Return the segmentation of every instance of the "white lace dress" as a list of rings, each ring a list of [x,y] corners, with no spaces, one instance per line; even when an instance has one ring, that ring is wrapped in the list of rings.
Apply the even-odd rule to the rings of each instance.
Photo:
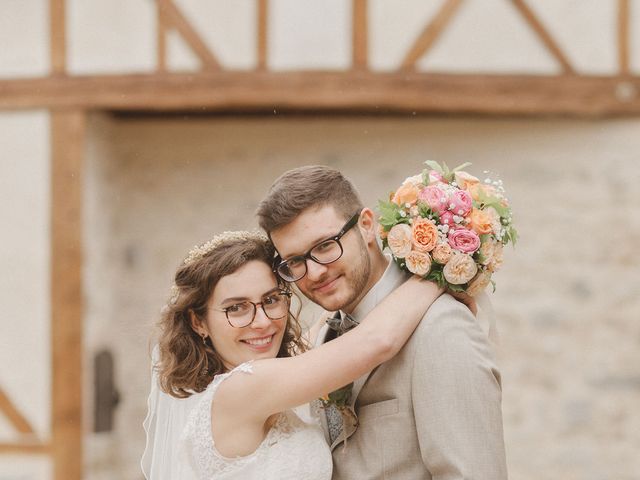
[[[187,462],[195,477],[200,480],[236,479],[277,480],[330,480],[332,472],[332,457],[320,426],[304,422],[291,410],[281,413],[263,441],[253,453],[247,456],[231,458],[226,457],[217,452],[211,431],[211,405],[218,387],[224,379],[233,374],[251,374],[251,362],[240,365],[229,373],[217,375],[200,397],[190,413],[180,441],[182,459]]]

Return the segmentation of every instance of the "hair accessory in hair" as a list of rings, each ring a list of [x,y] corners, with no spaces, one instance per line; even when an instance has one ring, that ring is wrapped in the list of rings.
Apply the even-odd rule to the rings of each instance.
[[[246,241],[251,240],[269,241],[267,237],[263,232],[257,230],[251,231],[227,231],[215,236],[210,240],[203,244],[196,246],[190,250],[187,256],[184,260],[183,264],[186,265],[193,263],[193,262],[202,258],[213,251],[220,246],[226,243],[234,241],[242,240]]]

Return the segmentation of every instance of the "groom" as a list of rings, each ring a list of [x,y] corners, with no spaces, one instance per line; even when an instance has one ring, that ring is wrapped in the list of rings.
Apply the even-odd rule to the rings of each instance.
[[[335,480],[384,478],[397,480],[444,479],[502,480],[507,478],[503,437],[500,376],[491,353],[486,336],[467,307],[444,293],[428,310],[413,335],[396,357],[354,382],[350,402],[360,422],[356,430],[342,423],[342,418],[330,409],[320,415],[333,451]],[[276,180],[257,210],[260,225],[270,236],[279,254],[279,274],[297,285],[304,295],[327,310],[336,312],[319,331],[317,344],[329,341],[355,325],[387,295],[408,278],[383,252],[376,239],[376,223],[373,211],[364,207],[354,187],[339,171],[323,166],[307,166],[290,170]],[[344,448],[337,448],[346,438]],[[334,252],[329,259],[325,251]]]

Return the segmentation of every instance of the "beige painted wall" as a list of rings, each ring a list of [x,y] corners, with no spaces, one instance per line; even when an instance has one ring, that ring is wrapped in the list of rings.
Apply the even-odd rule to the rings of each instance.
[[[512,478],[633,479],[640,468],[636,454],[640,445],[640,419],[636,413],[640,397],[639,308],[640,266],[635,252],[640,241],[640,202],[639,121],[500,120],[413,118],[320,118],[296,117],[139,119],[99,117],[93,119],[86,216],[87,262],[87,352],[106,345],[116,353],[119,386],[124,398],[117,417],[117,429],[112,436],[90,436],[89,463],[97,478],[134,478],[144,439],[139,425],[145,413],[148,384],[147,349],[150,327],[167,295],[173,271],[187,249],[221,230],[254,226],[253,210],[273,179],[289,167],[319,162],[342,169],[360,188],[366,203],[372,205],[409,175],[420,170],[424,159],[446,160],[450,165],[472,160],[472,171],[481,175],[485,169],[500,173],[509,191],[522,239],[516,251],[509,251],[505,267],[497,276],[498,288],[493,300],[501,336],[500,361],[504,378],[504,412],[508,459]]]

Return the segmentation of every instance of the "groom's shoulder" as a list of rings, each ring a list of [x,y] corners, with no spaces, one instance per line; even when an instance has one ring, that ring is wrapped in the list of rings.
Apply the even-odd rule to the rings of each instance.
[[[468,307],[450,295],[446,293],[437,298],[426,312],[412,337],[413,341],[419,341],[421,344],[442,341],[443,337],[451,338],[452,336],[458,338],[471,336],[475,337],[482,334],[482,330],[475,317]]]

